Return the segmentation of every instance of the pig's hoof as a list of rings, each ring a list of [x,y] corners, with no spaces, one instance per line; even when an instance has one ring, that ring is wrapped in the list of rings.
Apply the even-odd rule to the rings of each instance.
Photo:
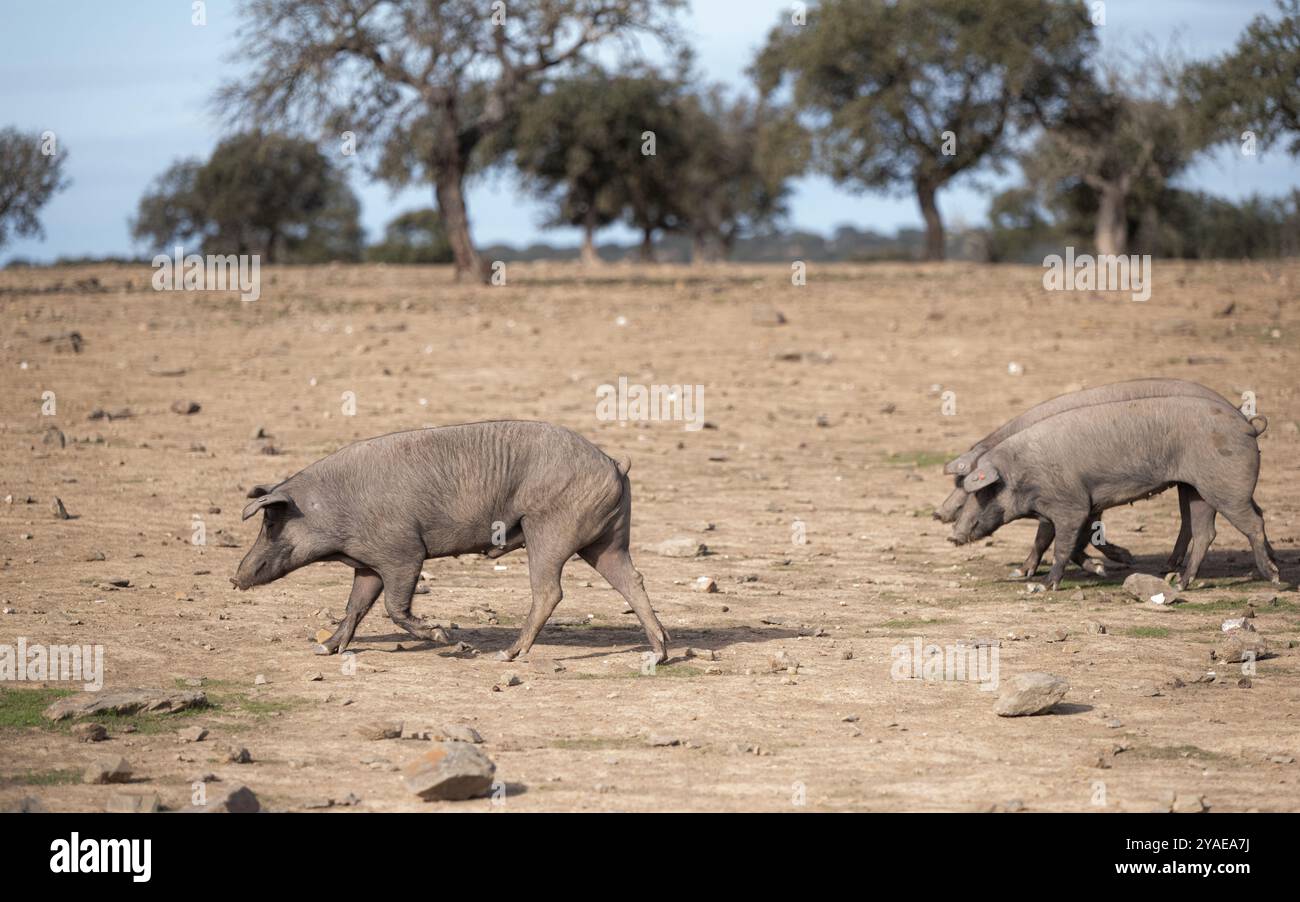
[[[515,660],[516,654],[508,650],[500,650],[493,656],[495,660],[507,662]]]
[[[1082,565],[1082,569],[1097,576],[1105,577],[1106,573],[1105,565],[1099,561],[1093,560],[1088,560]]]
[[[317,644],[312,647],[313,654],[320,655],[331,655],[336,652],[323,644]]]

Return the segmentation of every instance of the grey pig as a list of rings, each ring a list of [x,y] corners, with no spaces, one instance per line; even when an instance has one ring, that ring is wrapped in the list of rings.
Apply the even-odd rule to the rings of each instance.
[[[977,513],[977,508],[962,485],[964,476],[981,455],[1008,437],[1046,418],[1066,410],[1117,400],[1174,395],[1200,397],[1232,406],[1210,388],[1186,380],[1166,378],[1144,378],[1105,385],[1064,394],[1038,404],[1010,420],[975,444],[967,452],[945,465],[944,472],[955,475],[955,487],[933,516],[944,523],[952,523],[960,517],[969,522]],[[1179,535],[1167,566],[1171,570],[1182,562],[1191,536],[1189,516],[1190,489],[1180,485],[1179,490],[1182,519]],[[1032,578],[1044,551],[1053,542],[1054,532],[1049,522],[1042,522],[1022,570],[1026,578]],[[1099,548],[1105,556],[1117,562],[1127,564],[1132,562],[1132,555],[1124,548],[1112,543],[1103,543]],[[1086,558],[1081,548],[1074,561],[1084,568],[1104,576],[1104,568],[1100,563]],[[960,523],[954,532],[964,530]]]
[[[1191,525],[1191,547],[1178,583],[1184,588],[1192,581],[1215,534],[1214,518],[1219,511],[1250,540],[1258,572],[1273,582],[1281,581],[1265,532],[1262,512],[1252,498],[1259,471],[1258,436],[1268,425],[1262,416],[1248,420],[1224,402],[1185,396],[1168,396],[1103,403],[1060,412],[1008,437],[982,455],[963,484],[974,495],[978,514],[953,535],[958,544],[988,536],[1005,523],[1031,516],[1054,527],[1054,561],[1046,584],[1057,589],[1067,563],[1087,540],[1086,523],[1100,511],[1155,495],[1177,483],[1190,487],[1187,512]]]
[[[493,421],[394,433],[350,444],[277,484],[254,486],[242,515],[245,520],[263,510],[263,527],[232,581],[241,590],[266,584],[312,562],[339,561],[355,569],[345,616],[334,634],[315,649],[318,654],[339,653],[348,646],[358,625],[383,590],[386,610],[393,622],[416,637],[430,639],[434,634],[411,614],[412,597],[425,559],[473,553],[495,558],[526,545],[533,604],[517,642],[498,655],[507,661],[529,650],[562,597],[561,570],[572,555],[578,554],[621,594],[639,618],[657,661],[666,661],[669,637],[656,617],[629,552],[631,492],[626,465],[619,464],[573,431],[542,422]]]

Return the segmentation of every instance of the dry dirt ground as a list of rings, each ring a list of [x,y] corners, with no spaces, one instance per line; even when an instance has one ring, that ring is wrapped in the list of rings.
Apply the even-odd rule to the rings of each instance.
[[[610,267],[587,275],[573,266],[510,265],[506,287],[456,284],[446,268],[264,268],[262,299],[246,304],[230,293],[154,293],[145,266],[0,272],[0,425],[0,559],[0,643],[95,643],[105,648],[106,687],[174,688],[200,679],[214,706],[198,713],[109,719],[109,741],[83,745],[65,726],[44,726],[38,713],[67,683],[0,686],[0,807],[31,795],[53,810],[102,810],[114,787],[82,785],[80,770],[97,757],[122,754],[169,809],[187,806],[196,775],[247,784],[272,811],[355,797],[344,810],[1149,810],[1203,804],[1212,810],[1300,810],[1300,607],[1291,585],[1300,577],[1297,264],[1186,264],[1156,261],[1152,299],[1136,304],[1125,294],[1044,292],[1037,267],[811,265],[806,286],[792,286],[788,267]],[[378,605],[359,629],[354,671],[311,653],[312,636],[344,611],[351,573],[341,564],[316,564],[267,587],[240,594],[227,583],[259,524],[239,521],[247,487],[284,477],[354,439],[402,429],[496,418],[546,419],[573,428],[633,466],[633,554],[674,645],[671,663],[643,676],[644,634],[620,597],[580,560],[565,569],[565,599],[527,660],[501,664],[492,655],[512,642],[529,604],[526,556],[430,560],[416,613],[448,624],[470,650],[415,640],[393,627]],[[1198,587],[1172,609],[1130,599],[1119,587],[1125,570],[1100,579],[1072,568],[1061,592],[1033,593],[1009,575],[1022,560],[1034,527],[1017,522],[980,544],[955,549],[930,514],[950,489],[941,463],[1023,408],[1071,388],[1155,374],[1195,379],[1236,400],[1249,389],[1269,421],[1257,494],[1287,585],[1280,591],[1255,577],[1244,538],[1223,521]],[[992,694],[972,682],[893,678],[894,647],[919,639],[942,646],[997,639],[1000,677],[1045,670],[1070,681],[1066,702],[1046,717],[997,718]],[[414,727],[462,722],[477,729],[506,789],[494,800],[423,803],[404,789],[397,769],[428,745],[416,739],[366,740],[361,728],[388,719]],[[704,385],[706,430],[686,431],[679,422],[603,422],[595,416],[597,385],[630,382]],[[1109,536],[1138,554],[1137,569],[1160,575],[1177,530],[1174,493],[1108,513]],[[1221,622],[1251,604],[1275,656],[1259,662],[1247,688],[1237,668],[1210,661]],[[692,560],[661,557],[643,548],[676,535],[700,539],[712,553]],[[184,743],[177,731],[198,725],[211,731],[205,742]],[[249,749],[253,763],[223,763],[231,744]],[[51,424],[66,433],[66,448],[42,440]],[[698,576],[716,579],[717,594],[693,590]],[[202,405],[192,416],[169,409],[179,399]],[[43,393],[54,392],[56,415],[42,416]],[[782,651],[798,672],[771,672]],[[356,416],[342,414],[345,392],[355,392]],[[942,415],[945,391],[955,392],[956,414]],[[96,407],[131,417],[89,420]],[[74,519],[50,514],[57,495]]]

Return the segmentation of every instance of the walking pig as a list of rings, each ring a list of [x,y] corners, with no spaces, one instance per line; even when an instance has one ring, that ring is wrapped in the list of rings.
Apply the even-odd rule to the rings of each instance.
[[[1048,417],[1067,410],[1119,400],[1175,395],[1200,397],[1232,407],[1226,400],[1209,388],[1186,380],[1166,378],[1144,378],[1105,385],[1061,395],[1039,404],[1010,420],[975,444],[967,452],[945,465],[944,471],[955,476],[956,486],[934,514],[935,519],[948,523],[963,519],[954,532],[963,532],[979,511],[962,484],[965,475],[980,456],[1006,438]],[[1182,520],[1179,535],[1167,566],[1170,570],[1182,564],[1191,535],[1189,515],[1190,491],[1186,486],[1179,486]],[[1054,530],[1049,522],[1041,522],[1022,571],[1026,578],[1032,578],[1047,547],[1054,541]],[[1098,549],[1108,558],[1122,564],[1132,563],[1132,555],[1124,548],[1112,543],[1102,543]],[[1073,560],[1081,567],[1102,576],[1105,571],[1101,562],[1086,557],[1081,548]]]
[[[315,650],[319,655],[344,651],[362,619],[383,591],[386,610],[394,623],[418,638],[432,638],[432,632],[412,616],[411,603],[424,559],[479,552],[494,558],[526,545],[533,604],[516,643],[499,655],[506,661],[528,651],[561,599],[561,569],[576,552],[621,594],[639,618],[657,661],[666,661],[668,636],[657,619],[629,553],[631,494],[626,465],[620,465],[573,431],[542,422],[492,421],[388,434],[348,445],[277,484],[254,486],[242,519],[264,512],[262,530],[231,581],[241,590],[268,583],[315,561],[339,561],[354,568],[354,582],[344,618],[335,633]]]
[[[1004,523],[1030,516],[1051,524],[1054,531],[1054,561],[1046,583],[1057,589],[1069,559],[1086,544],[1089,519],[1109,508],[1155,495],[1175,484],[1184,484],[1192,490],[1187,496],[1192,542],[1179,582],[1185,588],[1194,577],[1213,538],[1215,513],[1220,512],[1249,539],[1259,573],[1277,583],[1280,575],[1266,537],[1262,512],[1252,499],[1260,468],[1257,437],[1268,425],[1262,417],[1247,419],[1224,402],[1199,397],[1165,396],[1102,403],[1064,411],[1045,418],[983,452],[965,478],[964,488],[973,494],[978,512],[953,533],[958,545],[990,535]]]

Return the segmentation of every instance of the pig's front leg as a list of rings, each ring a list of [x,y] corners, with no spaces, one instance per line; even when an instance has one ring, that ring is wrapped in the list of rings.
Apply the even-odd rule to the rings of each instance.
[[[1032,579],[1040,565],[1042,557],[1048,547],[1052,542],[1055,535],[1055,530],[1051,522],[1047,520],[1039,521],[1037,531],[1029,555],[1026,559],[1021,571],[1025,579]]]
[[[354,572],[354,580],[345,615],[335,633],[323,643],[316,645],[313,651],[317,654],[326,655],[343,652],[351,641],[359,623],[376,601],[384,585],[378,573],[369,568],[359,567]]]
[[[417,638],[433,641],[445,641],[446,637],[442,630],[428,627],[412,615],[411,606],[415,588],[418,582],[423,556],[412,565],[391,565],[379,571],[384,584],[384,600],[387,613],[394,623]]]
[[[1053,514],[1051,518],[1055,529],[1054,558],[1046,583],[1048,588],[1054,590],[1058,589],[1066,568],[1071,559],[1081,552],[1087,541],[1086,528],[1089,515],[1088,507],[1084,506],[1081,510],[1064,510]]]

